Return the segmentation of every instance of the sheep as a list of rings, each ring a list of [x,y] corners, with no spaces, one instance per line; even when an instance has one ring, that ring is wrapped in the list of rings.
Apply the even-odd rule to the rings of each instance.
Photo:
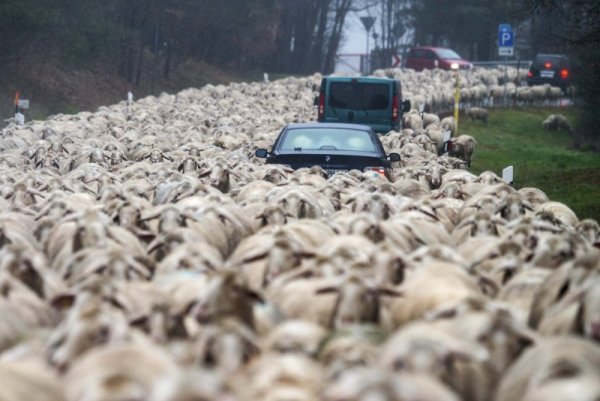
[[[573,227],[578,224],[579,220],[574,212],[567,206],[559,202],[550,201],[539,205],[534,210],[536,214],[542,214],[547,213],[551,215],[558,223],[569,227]]]
[[[372,323],[376,324],[380,323],[380,304],[379,297],[384,295],[397,297],[402,294],[390,288],[379,287],[375,288],[370,288],[364,281],[357,277],[349,276],[337,287],[325,287],[316,289],[316,294],[338,293],[330,321],[329,326],[338,329],[348,325],[360,323]]]
[[[455,156],[465,161],[470,168],[471,163],[471,159],[477,142],[474,138],[468,135],[461,135],[451,140],[451,148],[449,152],[450,156]]]
[[[565,130],[571,132],[573,131],[572,125],[568,121],[563,115],[559,114],[552,114],[544,120],[542,124],[545,129],[550,131]]]
[[[13,362],[0,362],[0,377],[2,377],[2,386],[0,386],[0,398],[8,400],[21,401],[29,400],[50,401],[61,401],[66,400],[65,392],[61,387],[60,382],[56,375],[44,368],[43,365],[38,365],[33,363]]]
[[[427,375],[404,372],[392,374],[380,368],[357,367],[343,372],[325,389],[323,400],[329,401],[341,399],[366,400],[373,399],[387,399],[412,401],[423,400],[456,401],[460,399],[453,391],[443,384]]]
[[[234,271],[222,269],[211,274],[208,281],[205,292],[198,294],[198,299],[189,306],[190,314],[198,321],[202,323],[208,323],[229,316],[237,318],[249,327],[254,329],[254,314],[252,306],[252,302],[263,302],[262,296],[248,288],[242,277]]]
[[[600,317],[598,313],[600,302],[600,280],[597,278],[591,280],[581,287],[570,291],[563,299],[544,312],[544,314],[538,326],[538,330],[541,334],[550,336],[554,335],[577,334],[588,338],[595,341],[600,341]]]
[[[204,367],[208,369],[215,370],[226,376],[232,375],[244,366],[254,357],[258,355],[259,350],[255,334],[247,327],[237,319],[230,319],[226,318],[218,322],[203,327],[194,342],[191,346],[194,363]]]
[[[267,335],[260,348],[265,352],[294,353],[302,353],[309,357],[316,358],[327,333],[325,329],[319,325],[301,320],[287,320],[279,325]]]
[[[438,308],[443,305],[453,305],[466,299],[482,297],[478,283],[464,271],[462,267],[449,263],[437,261],[426,265],[406,276],[402,284],[396,287],[404,296],[398,299],[392,299],[389,306],[393,327],[399,327],[411,321],[423,318],[427,312]]]
[[[487,124],[488,120],[488,111],[485,109],[476,107],[472,107],[468,109],[467,109],[465,113],[465,114],[473,120],[480,120]]]
[[[178,369],[176,365],[164,351],[149,342],[138,344],[121,344],[93,351],[79,360],[65,378],[65,392],[68,399],[80,399],[84,398],[92,400],[149,398],[154,392],[160,378],[177,375]]]
[[[600,361],[600,352],[594,344],[588,341],[571,337],[558,337],[542,341],[523,353],[519,359],[513,364],[501,381],[496,392],[495,401],[519,400],[530,399],[537,393],[542,392],[546,386],[560,385],[578,388],[578,393],[584,390],[586,381],[598,381]]]

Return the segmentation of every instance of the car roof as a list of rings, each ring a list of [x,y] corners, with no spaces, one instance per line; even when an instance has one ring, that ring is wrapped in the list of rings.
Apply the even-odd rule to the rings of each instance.
[[[370,126],[358,124],[334,123],[306,122],[308,123],[290,123],[284,128],[288,129],[305,128],[330,128],[351,129],[363,131],[372,131],[372,128]]]
[[[563,54],[553,54],[543,53],[539,53],[534,57],[539,58],[568,58],[567,55]]]
[[[453,49],[444,47],[414,47],[409,50],[434,50],[432,51],[439,50],[451,50],[455,51]]]
[[[327,80],[333,80],[343,82],[348,82],[356,79],[359,83],[390,83],[396,80],[386,77],[372,77],[350,76],[341,76],[332,75],[325,77]]]

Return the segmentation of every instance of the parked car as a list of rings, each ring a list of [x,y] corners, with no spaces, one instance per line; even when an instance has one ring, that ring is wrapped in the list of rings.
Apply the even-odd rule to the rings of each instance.
[[[289,123],[281,132],[275,141],[270,152],[266,149],[256,149],[255,156],[261,158],[266,158],[266,163],[287,165],[294,169],[305,167],[320,166],[330,175],[341,171],[358,170],[384,176],[391,180],[391,162],[400,161],[400,156],[397,152],[386,155],[378,136],[371,127],[365,125],[333,123],[313,123]]]
[[[401,81],[387,78],[363,77],[343,77],[329,76],[322,78],[319,97],[315,98],[315,104],[318,108],[317,121],[322,122],[363,124],[371,127],[376,133],[387,133],[392,130],[401,130],[402,113],[410,110],[410,101],[402,101]]]
[[[558,54],[537,54],[533,61],[526,78],[527,84],[531,86],[534,85],[538,85],[547,83],[553,86],[561,87],[566,92],[567,87],[571,85],[572,79],[572,73],[570,60],[566,55]]]
[[[451,49],[438,47],[415,47],[409,51],[405,59],[405,67],[420,71],[424,69],[430,69],[437,68],[449,70],[454,68],[459,69],[469,69],[473,67],[472,63],[464,59]]]

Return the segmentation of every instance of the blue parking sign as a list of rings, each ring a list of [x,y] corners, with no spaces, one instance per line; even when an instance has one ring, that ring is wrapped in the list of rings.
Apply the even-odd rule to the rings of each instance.
[[[511,32],[512,30],[511,25],[509,24],[499,24],[498,29],[499,32]]]
[[[502,32],[499,32],[498,47],[513,47],[514,45],[514,33],[511,31],[501,31]]]

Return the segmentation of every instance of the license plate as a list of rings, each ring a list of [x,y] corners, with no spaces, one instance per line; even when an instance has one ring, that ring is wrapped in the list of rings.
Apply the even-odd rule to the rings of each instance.
[[[545,78],[554,78],[555,71],[551,70],[541,70],[540,73],[540,77]]]
[[[340,170],[328,169],[326,170],[325,170],[328,176],[332,176],[336,173],[341,172],[346,172],[349,170]]]

